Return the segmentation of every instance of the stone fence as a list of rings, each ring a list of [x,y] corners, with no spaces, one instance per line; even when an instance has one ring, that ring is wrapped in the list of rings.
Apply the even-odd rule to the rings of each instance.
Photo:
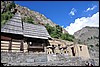
[[[14,53],[10,52],[1,52],[1,63],[2,63],[7,66],[85,66],[85,61],[84,61],[79,57],[64,57],[64,55],[58,54],[57,55],[51,54],[53,55],[42,53],[20,53],[22,52],[18,53],[12,52]],[[87,61],[91,61],[95,64],[94,65],[98,66],[99,65],[98,61],[100,61],[98,59],[92,60],[91,59]],[[96,62],[97,63],[94,62],[95,60]]]

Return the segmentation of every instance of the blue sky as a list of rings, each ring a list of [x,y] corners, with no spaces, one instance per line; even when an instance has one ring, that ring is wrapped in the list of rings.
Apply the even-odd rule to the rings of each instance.
[[[88,16],[89,17],[91,18],[94,14],[97,14],[95,13],[99,12],[99,2],[97,1],[15,1],[15,3],[28,8],[31,10],[33,10],[45,15],[45,16],[55,23],[61,26],[63,26],[67,31],[69,27],[67,26],[71,26],[71,24],[73,25],[78,18],[80,19],[84,17],[85,17],[86,20]],[[76,31],[75,29],[74,33]],[[84,25],[83,26],[84,28]]]

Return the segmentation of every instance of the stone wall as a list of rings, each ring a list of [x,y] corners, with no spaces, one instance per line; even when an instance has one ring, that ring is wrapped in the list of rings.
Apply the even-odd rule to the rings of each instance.
[[[64,55],[59,54],[55,55],[57,54],[53,55],[52,53],[52,55],[48,54],[48,55],[44,53],[20,53],[22,52],[18,53],[16,53],[12,52],[14,53],[8,52],[1,52],[1,63],[2,63],[6,66],[85,66],[85,61],[84,61],[79,57],[64,57]],[[100,60],[96,59],[95,58],[96,62],[95,64],[94,62],[94,65],[97,64],[96,66],[100,65],[99,64],[98,61]],[[95,62],[93,61],[95,60],[90,60],[92,59],[88,60],[89,61]],[[52,60],[49,60],[50,59]]]

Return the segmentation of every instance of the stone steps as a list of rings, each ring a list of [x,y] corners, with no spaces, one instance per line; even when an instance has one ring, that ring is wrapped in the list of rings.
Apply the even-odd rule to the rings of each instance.
[[[7,53],[9,52],[3,53],[1,51],[1,63],[7,63],[5,65],[10,66],[14,65],[12,66],[84,66],[85,65],[85,61],[83,60],[79,57],[66,57],[65,59],[64,55],[51,55],[47,54],[49,55],[44,54],[40,54],[28,53]],[[92,62],[92,60],[95,64],[95,66],[98,66],[99,64],[99,58],[94,58],[87,60]],[[51,61],[48,61],[49,58]]]

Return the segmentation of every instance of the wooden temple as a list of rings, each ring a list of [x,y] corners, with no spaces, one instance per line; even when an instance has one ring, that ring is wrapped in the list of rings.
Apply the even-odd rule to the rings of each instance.
[[[15,13],[15,16],[8,21],[6,22],[4,26],[2,26],[1,31],[1,51],[5,51],[10,52],[8,51],[13,52],[30,52],[28,51],[37,52],[35,51],[42,52],[40,51],[44,52],[45,51],[45,47],[49,45],[48,39],[49,39],[51,38],[46,29],[43,25],[35,25],[30,23],[24,22],[21,21],[21,16],[18,12],[16,15]]]

